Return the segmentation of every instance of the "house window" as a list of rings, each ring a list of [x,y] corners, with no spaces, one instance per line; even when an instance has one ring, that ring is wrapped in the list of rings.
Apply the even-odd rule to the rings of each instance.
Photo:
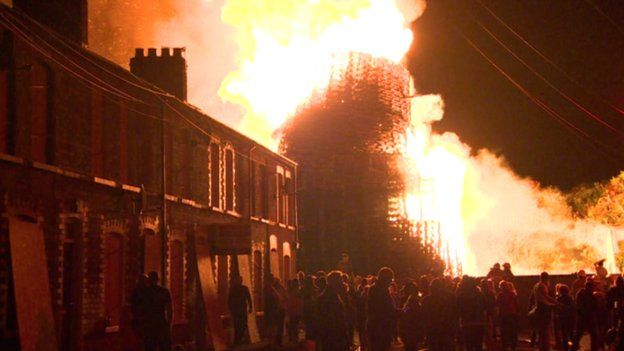
[[[284,242],[282,252],[283,250],[283,269],[284,275],[283,273],[284,282],[287,283],[291,278],[291,252],[290,243],[286,242]]]
[[[276,196],[277,218],[277,223],[285,223],[284,199],[285,195],[284,190],[284,170],[282,166],[277,166],[276,185]]]
[[[121,109],[119,105],[111,101],[103,101],[102,116],[102,147],[103,155],[102,159],[103,167],[102,177],[113,180],[119,180],[121,173],[121,145],[122,131],[120,128],[121,124]]]
[[[278,246],[278,239],[276,235],[270,235],[269,240],[270,254],[269,258],[270,262],[270,273],[275,277],[280,277],[279,264],[279,256],[277,248]]]
[[[30,156],[32,160],[44,163],[48,161],[46,156],[49,136],[48,131],[49,117],[48,113],[49,107],[48,99],[49,89],[49,74],[47,68],[38,64],[33,64],[30,73],[30,109],[31,113],[30,118]]]
[[[266,171],[265,166],[259,163],[254,161],[252,167],[252,179],[253,189],[252,193],[253,199],[253,216],[259,218],[265,218],[266,208],[268,205],[266,202],[266,180]]]
[[[286,202],[285,206],[286,210],[286,217],[287,225],[291,226],[295,226],[296,217],[295,212],[296,212],[295,205],[295,192],[293,178],[291,172],[287,170],[285,173],[285,196]]]
[[[260,217],[265,218],[270,217],[268,216],[269,210],[269,186],[270,178],[268,174],[267,166],[263,164],[260,167],[260,189],[259,193],[260,199],[260,205],[261,213]]]
[[[216,208],[220,208],[221,202],[220,194],[221,180],[220,174],[221,170],[220,168],[221,162],[221,152],[219,144],[215,143],[210,143],[210,179],[211,189],[210,194],[211,202],[211,206]]]
[[[184,243],[179,240],[175,240],[170,243],[171,258],[170,256],[170,287],[173,309],[173,323],[178,324],[184,322]]]
[[[108,321],[108,326],[119,326],[120,320],[123,297],[122,293],[123,289],[123,247],[122,236],[117,233],[109,233],[105,235],[104,242],[104,299],[105,315]]]
[[[225,203],[227,211],[235,211],[235,168],[234,151],[228,148],[225,152]]]
[[[7,153],[8,151],[9,124],[8,115],[8,70],[0,68],[0,153]]]

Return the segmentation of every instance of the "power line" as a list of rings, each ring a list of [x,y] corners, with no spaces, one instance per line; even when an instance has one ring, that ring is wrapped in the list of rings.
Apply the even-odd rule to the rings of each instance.
[[[612,160],[618,162],[608,151],[608,147],[599,141],[593,139],[590,135],[567,120],[554,110],[526,89],[490,58],[471,40],[460,31],[457,27],[453,26],[456,32],[476,51],[502,75],[528,98],[556,121],[563,125],[563,126],[574,134],[589,141],[591,146],[600,151]],[[597,147],[598,145],[602,147],[602,149]]]
[[[56,36],[57,40],[78,54],[84,59],[88,61],[112,75],[128,83],[136,86],[152,94],[156,97],[168,108],[193,128],[209,138],[214,138],[215,136],[197,124],[192,121],[166,101],[166,99],[177,99],[173,96],[165,92],[153,90],[136,83],[126,80],[118,74],[98,64],[88,57],[82,54],[76,49],[62,39]],[[0,12],[0,20],[4,19],[4,24],[19,35],[28,45],[69,73],[80,80],[84,82],[86,86],[92,89],[88,84],[91,84],[102,90],[124,99],[129,100],[125,96],[121,96],[76,72],[52,56],[37,45],[30,37],[4,16],[4,12]],[[90,75],[101,81],[100,79],[60,52],[45,40],[30,31],[31,35],[44,43],[62,57]],[[170,127],[175,126],[162,117],[156,116],[139,111],[130,109],[140,115],[168,123]],[[132,102],[138,102],[154,108],[159,107],[154,105],[149,104],[142,100],[130,96]],[[251,159],[245,154],[233,149],[236,154],[245,159]],[[233,132],[239,134],[248,139],[258,146],[259,144],[243,134],[233,129]],[[111,86],[111,88],[125,95],[123,91]],[[258,160],[252,159],[255,163],[267,164]],[[47,33],[52,34],[47,28],[42,27]],[[119,105],[120,101],[110,100]],[[273,153],[282,159],[284,156]],[[147,85],[144,81],[137,77],[142,82]],[[183,127],[176,126],[178,129]],[[221,123],[215,120],[216,123]],[[230,128],[224,125],[225,128]]]
[[[609,16],[599,7],[591,0],[585,0],[585,2],[595,9],[599,14],[611,24],[615,27],[620,34],[624,35],[624,29],[614,20]]]
[[[527,40],[492,10],[480,0],[474,0],[479,4],[500,24],[508,30],[517,38],[528,47],[537,55],[545,61],[561,74],[565,76],[570,81],[589,95],[597,99],[608,106],[620,115],[624,115],[624,109],[617,106],[601,97],[600,95],[592,91],[587,88],[553,61]]]
[[[126,100],[137,102],[143,102],[110,85],[94,75],[79,65],[76,64],[70,60],[76,67],[83,71],[89,76],[99,82],[95,82],[70,68],[65,64],[48,53],[46,52],[35,43],[28,34],[24,33],[19,27],[6,18],[4,13],[0,11],[0,20],[4,19],[4,25],[9,27],[13,32],[18,34],[23,40],[45,57],[57,64],[76,77],[86,81],[97,86],[101,89]],[[54,47],[45,41],[41,41],[53,50],[60,56],[66,58],[62,53],[58,52]]]
[[[624,136],[624,133],[605,121],[601,118],[575,100],[553,84],[524,60],[520,57],[479,21],[473,18],[477,25],[517,60],[541,80],[565,99],[572,104],[578,109],[583,112],[595,121],[599,123],[621,136]]]

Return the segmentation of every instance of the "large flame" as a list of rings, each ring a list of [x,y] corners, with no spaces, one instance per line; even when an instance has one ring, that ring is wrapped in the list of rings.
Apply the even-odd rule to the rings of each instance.
[[[377,57],[384,57],[398,63],[404,56],[412,42],[412,33],[405,24],[410,20],[393,0],[228,0],[222,12],[222,20],[237,28],[240,49],[238,69],[230,73],[222,83],[219,93],[225,100],[239,104],[245,108],[246,113],[240,128],[245,133],[265,145],[277,149],[278,141],[274,133],[295,111],[297,107],[315,91],[326,87],[330,76],[334,55],[351,52],[367,53]]]

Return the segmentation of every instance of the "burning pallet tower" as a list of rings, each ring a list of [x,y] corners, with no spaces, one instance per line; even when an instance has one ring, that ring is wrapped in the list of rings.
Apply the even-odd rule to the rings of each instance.
[[[364,54],[352,54],[336,57],[329,85],[326,90],[319,92],[304,105],[282,132],[281,152],[299,163],[300,175],[300,238],[303,244],[303,255],[309,267],[333,268],[342,252],[349,253],[355,266],[367,272],[375,271],[380,263],[403,265],[400,252],[411,248],[406,239],[413,237],[413,226],[396,213],[392,199],[400,198],[404,190],[404,181],[396,166],[410,114],[410,73],[402,67],[387,60]],[[411,239],[413,245],[410,263],[418,265],[427,255],[424,249],[414,255],[413,249],[423,248],[420,242]]]

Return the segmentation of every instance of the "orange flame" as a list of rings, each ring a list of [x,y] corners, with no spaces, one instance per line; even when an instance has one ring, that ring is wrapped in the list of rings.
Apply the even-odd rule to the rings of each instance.
[[[390,59],[398,63],[410,47],[413,33],[406,27],[406,19],[394,0],[228,0],[222,12],[222,20],[237,29],[240,48],[238,69],[230,73],[222,83],[219,94],[223,99],[243,106],[246,111],[240,129],[245,133],[266,146],[277,149],[278,141],[274,133],[315,90],[321,90],[327,86],[332,67],[333,55],[351,52],[360,52]]]

